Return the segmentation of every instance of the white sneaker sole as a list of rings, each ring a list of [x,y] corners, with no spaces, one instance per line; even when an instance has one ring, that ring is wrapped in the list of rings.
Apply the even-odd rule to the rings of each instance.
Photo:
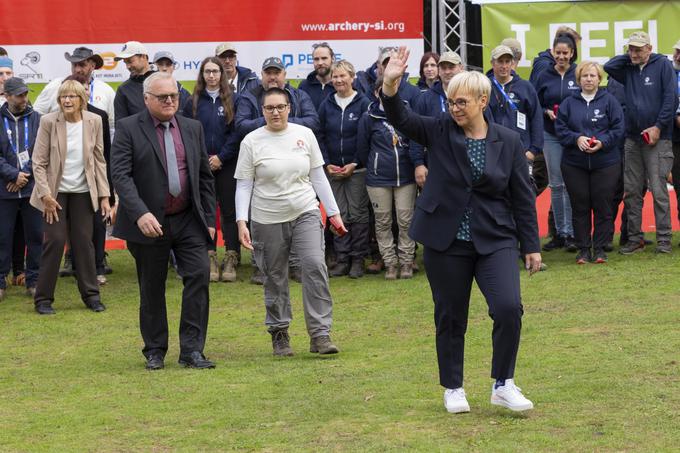
[[[516,412],[520,412],[533,409],[533,403],[528,401],[528,404],[518,405],[512,405],[505,400],[492,396],[490,401],[492,405],[501,406]]]
[[[464,406],[460,406],[451,408],[449,407],[445,404],[445,409],[446,407],[447,412],[456,414],[459,413],[466,413],[470,412],[470,408],[469,405]]]

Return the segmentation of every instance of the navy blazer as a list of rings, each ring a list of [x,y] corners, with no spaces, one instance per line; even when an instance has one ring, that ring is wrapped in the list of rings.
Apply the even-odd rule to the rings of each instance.
[[[120,206],[113,232],[115,236],[132,242],[148,244],[154,243],[157,239],[144,236],[135,222],[144,214],[151,211],[160,224],[164,224],[164,206],[168,187],[166,163],[150,113],[145,109],[139,113],[125,118],[117,122],[111,153],[112,179],[119,199]],[[209,165],[202,125],[197,121],[179,115],[175,115],[185,149],[191,207],[199,222],[203,227],[207,240],[211,240],[207,227],[214,225],[216,208],[213,176]]]
[[[517,247],[519,243],[522,254],[535,253],[540,251],[535,204],[535,194],[530,181],[525,153],[518,133],[496,124],[489,122],[486,140],[486,160],[483,175],[473,184],[471,168],[466,148],[464,132],[453,120],[449,114],[442,114],[436,118],[422,116],[406,109],[398,95],[390,97],[381,95],[388,121],[408,137],[426,146],[428,150],[428,178],[423,191],[416,201],[416,207],[409,233],[413,239],[434,250],[444,252],[454,243],[466,207],[472,208],[470,226],[472,241],[477,252],[485,256],[503,248]]]

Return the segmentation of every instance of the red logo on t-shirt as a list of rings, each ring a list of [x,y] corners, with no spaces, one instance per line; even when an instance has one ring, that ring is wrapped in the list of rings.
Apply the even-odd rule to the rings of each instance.
[[[302,139],[298,139],[297,142],[297,147],[301,149],[304,148],[305,144],[303,140]]]

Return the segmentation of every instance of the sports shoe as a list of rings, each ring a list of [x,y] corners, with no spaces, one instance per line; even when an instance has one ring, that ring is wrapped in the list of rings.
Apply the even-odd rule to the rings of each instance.
[[[107,283],[107,279],[105,275],[104,274],[100,274],[96,276],[97,281],[99,286],[102,286],[106,284]]]
[[[64,261],[62,267],[59,271],[59,275],[60,277],[64,277],[73,276],[74,274],[73,266],[70,254],[66,254],[64,258]]]
[[[444,393],[444,405],[446,409],[449,413],[466,413],[470,411],[469,403],[467,401],[464,389],[461,387],[456,389],[446,389]]]
[[[591,261],[592,259],[591,252],[589,248],[584,248],[579,251],[576,257],[576,264],[582,265],[587,263]]]
[[[572,237],[567,237],[564,241],[564,247],[567,252],[577,252],[579,249],[575,242],[575,239]]]
[[[554,250],[559,249],[564,247],[564,239],[558,236],[557,237],[553,237],[549,242],[543,245],[542,250],[548,252]]]
[[[210,273],[210,277],[209,275],[210,282],[218,282],[220,279],[219,264],[218,266],[217,255],[215,251],[209,251]]]
[[[363,277],[364,273],[364,258],[353,258],[351,264],[351,266],[348,274],[349,278],[355,279]]]
[[[332,342],[329,335],[325,335],[317,337],[310,339],[310,353],[329,354],[335,354],[339,352],[339,349]]]
[[[655,249],[655,253],[662,254],[670,254],[672,251],[671,241],[658,241],[657,246]]]
[[[284,328],[271,331],[270,334],[272,338],[273,355],[280,356],[293,356],[294,354],[292,349],[290,346],[290,339],[287,328]]]
[[[411,279],[413,276],[413,271],[412,264],[410,263],[405,263],[400,266],[400,270],[399,277],[401,279]]]
[[[502,406],[514,411],[523,411],[533,409],[533,403],[529,400],[521,393],[521,389],[515,385],[513,379],[507,379],[504,385],[497,388],[493,384],[490,401],[492,405]]]
[[[630,255],[637,252],[643,251],[645,246],[644,241],[637,241],[629,240],[625,245],[621,246],[619,250],[619,254],[626,255]]]
[[[603,264],[607,262],[607,255],[605,251],[605,249],[595,249],[594,253],[593,262],[597,264]]]
[[[225,282],[235,282],[237,278],[236,269],[238,262],[238,253],[232,250],[228,250],[220,266],[221,272],[220,281]]]
[[[397,279],[398,271],[398,266],[396,265],[388,265],[385,272],[385,277],[383,277],[387,280],[395,280]]]

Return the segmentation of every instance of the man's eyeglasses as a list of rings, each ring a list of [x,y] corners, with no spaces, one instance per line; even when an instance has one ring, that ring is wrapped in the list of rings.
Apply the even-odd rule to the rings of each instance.
[[[156,95],[158,94],[150,93],[150,92],[146,94],[148,94],[156,98],[159,102],[163,103],[167,103],[169,99],[173,103],[178,101],[179,97],[179,93],[175,93]]]
[[[278,105],[264,105],[263,108],[266,112],[272,114],[275,110],[279,113],[283,113],[289,105],[290,104],[280,104]]]

